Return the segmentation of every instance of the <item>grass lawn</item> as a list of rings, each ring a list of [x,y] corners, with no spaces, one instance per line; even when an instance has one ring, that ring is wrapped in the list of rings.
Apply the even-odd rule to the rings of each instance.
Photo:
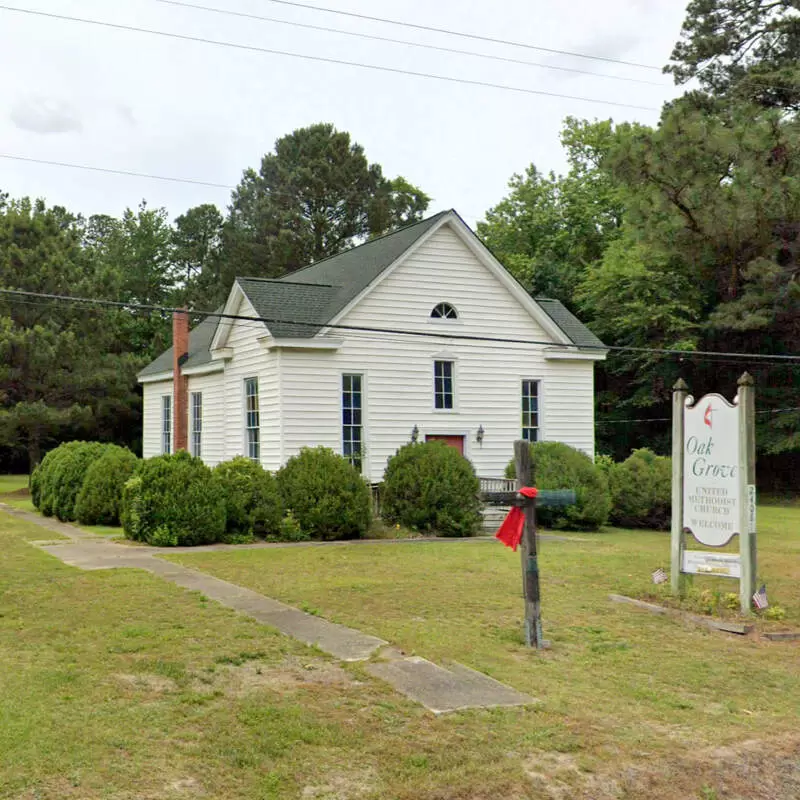
[[[669,567],[669,535],[634,531],[616,531],[582,537],[586,541],[544,542],[541,560],[545,633],[554,647],[541,655],[522,647],[519,557],[498,545],[467,541],[428,544],[366,545],[344,549],[287,549],[171,555],[167,557],[381,637],[408,651],[441,663],[455,659],[543,700],[537,713],[502,712],[492,722],[493,735],[507,741],[507,754],[516,764],[533,758],[572,778],[574,796],[607,797],[800,797],[798,714],[800,710],[800,644],[774,644],[710,632],[608,602],[608,592],[645,593],[651,589],[650,572],[659,565]],[[764,507],[759,509],[760,572],[768,582],[772,599],[787,608],[786,624],[800,626],[800,507]],[[755,739],[761,759],[793,752],[793,772],[786,785],[761,784],[742,767]],[[592,781],[619,782],[620,794],[591,793]],[[781,766],[761,764],[773,777],[781,774]],[[459,746],[464,756],[470,750],[469,733]],[[635,784],[625,790],[625,776]]]

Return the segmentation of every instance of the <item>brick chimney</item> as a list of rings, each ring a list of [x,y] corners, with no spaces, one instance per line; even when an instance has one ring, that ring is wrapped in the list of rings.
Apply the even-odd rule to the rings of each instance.
[[[189,335],[189,322],[188,311],[184,309],[173,313],[173,453],[182,450],[188,450],[188,377],[182,374],[182,368],[188,357]]]

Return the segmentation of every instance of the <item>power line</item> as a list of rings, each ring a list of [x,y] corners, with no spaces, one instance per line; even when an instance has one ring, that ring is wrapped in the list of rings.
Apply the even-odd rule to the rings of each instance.
[[[663,417],[659,418],[641,418],[619,419],[604,420],[600,419],[596,420],[596,425],[612,425],[621,424],[667,422],[672,422],[672,417]],[[787,408],[759,410],[754,413],[761,415],[791,413],[800,411],[800,406]]]
[[[417,42],[336,28],[269,17],[243,12],[171,0],[157,0],[157,2],[178,7],[198,10],[236,17],[324,32],[442,52],[479,58],[501,62],[603,78],[666,88],[671,85],[660,82],[594,72],[589,70],[532,62],[527,60]]]
[[[218,40],[90,19],[0,5],[0,10],[69,22],[74,22],[117,30],[139,33],[192,42],[265,54],[338,65],[441,81],[451,83],[495,89],[518,93],[606,105],[639,110],[656,111],[658,108],[601,99],[571,95],[490,82],[449,76],[320,56],[309,55]]]
[[[229,185],[199,180],[176,177],[170,177],[132,171],[78,164],[0,153],[0,158],[10,160],[83,170],[156,180],[161,181],[182,183],[222,189],[232,189],[233,187]]]
[[[613,58],[532,45],[532,44],[491,37],[443,28],[404,21],[372,16],[363,14],[284,0],[265,0],[277,4],[322,12],[419,30],[438,33],[469,39],[528,49],[554,54],[618,64],[651,70],[661,71],[661,67],[653,65],[627,61]],[[157,0],[162,3],[167,0]]]
[[[0,295],[15,296],[111,307],[125,309],[150,311],[169,314],[184,313],[199,317],[211,317],[228,320],[241,320],[249,322],[261,322],[266,325],[287,324],[318,329],[357,331],[368,333],[398,335],[459,341],[490,342],[565,348],[571,350],[586,350],[594,352],[605,350],[621,352],[649,352],[661,354],[712,358],[716,356],[732,357],[757,361],[774,361],[800,364],[800,355],[766,354],[683,350],[666,348],[662,349],[612,345],[593,346],[534,340],[445,333],[392,328],[380,328],[330,323],[326,321],[314,322],[258,316],[254,317],[212,311],[192,310],[153,304],[146,304],[6,289],[0,289]]]

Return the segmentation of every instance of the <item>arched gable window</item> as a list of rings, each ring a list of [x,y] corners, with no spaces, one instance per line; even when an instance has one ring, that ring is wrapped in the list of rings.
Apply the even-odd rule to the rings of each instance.
[[[458,319],[458,314],[454,306],[445,302],[441,302],[436,305],[431,312],[430,317],[436,319]]]

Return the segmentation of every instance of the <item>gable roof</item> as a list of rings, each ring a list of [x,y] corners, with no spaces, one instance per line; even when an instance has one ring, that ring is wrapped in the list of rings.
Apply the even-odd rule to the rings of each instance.
[[[602,341],[592,332],[558,300],[550,298],[535,297],[537,303],[551,319],[567,336],[577,347],[590,348],[607,349]]]
[[[448,217],[472,234],[476,245],[496,261],[454,210],[446,210],[291,273],[278,279],[240,277],[235,281],[258,315],[265,320],[270,334],[276,339],[310,339],[331,323],[353,302],[419,241]],[[555,329],[563,335],[564,343],[578,346],[605,349],[601,341],[558,301],[547,298],[537,298],[535,302]],[[209,349],[216,332],[218,317],[210,316],[190,333],[188,368],[212,362]],[[172,371],[172,352],[170,348],[138,374],[143,377]],[[520,286],[527,304],[533,303]]]

